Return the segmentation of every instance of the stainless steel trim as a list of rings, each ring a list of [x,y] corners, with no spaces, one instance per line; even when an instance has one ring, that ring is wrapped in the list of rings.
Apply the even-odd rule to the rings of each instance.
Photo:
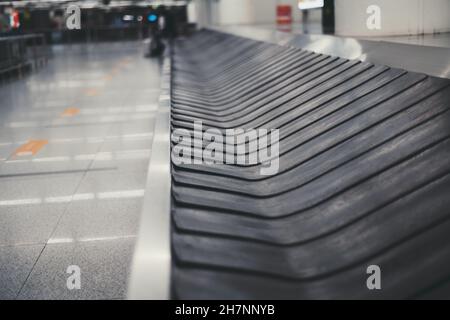
[[[170,163],[170,83],[171,65],[169,57],[165,57],[162,69],[162,83],[157,114],[155,120],[155,127],[153,139],[152,150],[148,172],[146,189],[138,237],[133,260],[127,298],[134,300],[161,300],[170,298],[171,247],[170,242],[170,202],[171,186]]]
[[[308,35],[285,32],[281,32],[274,29],[268,29],[261,26],[222,26],[220,27],[211,27],[211,29],[257,40],[296,47],[316,52],[348,59],[355,59],[420,73],[443,78],[450,78],[450,49],[446,48],[406,44],[397,43],[382,41],[376,41],[325,35]]]

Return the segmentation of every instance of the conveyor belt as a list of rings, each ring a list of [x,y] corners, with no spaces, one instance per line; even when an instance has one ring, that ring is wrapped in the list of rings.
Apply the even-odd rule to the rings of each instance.
[[[280,154],[278,175],[260,176],[261,164],[253,165],[172,165],[172,212],[173,222],[172,245],[173,256],[172,285],[174,298],[229,298],[238,299],[269,298],[301,299],[358,298],[450,298],[450,96],[450,81],[359,61],[342,59],[299,49],[274,45],[211,31],[202,31],[186,40],[178,40],[174,43],[172,62],[172,129],[193,130],[194,121],[202,121],[204,129],[259,128],[280,129]],[[366,267],[374,264],[380,266],[382,273],[382,290],[368,290]]]

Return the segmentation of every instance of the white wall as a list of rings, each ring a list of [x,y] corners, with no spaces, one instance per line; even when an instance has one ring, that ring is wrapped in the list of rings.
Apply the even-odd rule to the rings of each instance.
[[[335,0],[336,10],[336,31],[337,35],[355,36],[411,35],[425,33],[450,32],[450,0]],[[200,26],[215,25],[258,24],[274,24],[276,20],[276,4],[292,4],[294,23],[301,22],[301,11],[297,9],[298,0],[195,0],[196,5],[197,19]],[[369,30],[366,25],[368,15],[366,11],[367,7],[374,4],[381,7],[381,30]],[[309,18],[311,22],[321,22],[321,10],[312,10]]]
[[[211,11],[211,0],[195,0],[191,2],[190,7],[188,11],[188,15],[190,12],[190,16],[188,17],[189,21],[194,23],[195,22],[199,28],[202,28],[207,26],[211,24],[211,22],[213,19]]]
[[[375,36],[398,35],[409,35],[426,33],[445,32],[450,31],[450,0],[335,0],[336,12],[336,33],[340,35],[355,36]],[[366,25],[368,15],[366,11],[369,5],[378,5],[381,9],[381,30],[369,30]]]
[[[252,14],[253,0],[212,0],[213,10],[216,14],[216,16],[213,22],[215,24],[223,25],[232,24],[240,24],[251,23],[254,19],[254,15]],[[255,10],[257,9],[255,6]]]
[[[294,22],[301,22],[301,11],[297,8],[298,2],[297,0],[210,0],[212,7],[212,14],[213,18],[211,22],[216,25],[257,24],[272,24],[276,23],[276,4],[290,4],[292,7],[293,18]],[[310,21],[321,21],[321,10],[312,10],[310,17]]]

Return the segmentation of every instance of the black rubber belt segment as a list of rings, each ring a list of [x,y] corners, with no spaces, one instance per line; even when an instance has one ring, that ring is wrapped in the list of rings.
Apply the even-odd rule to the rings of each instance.
[[[175,41],[172,62],[172,129],[192,130],[194,121],[204,121],[203,131],[213,126],[222,130],[234,128],[280,128],[280,153],[278,174],[271,176],[260,176],[261,163],[254,165],[172,165],[172,207],[173,293],[176,298],[288,299],[379,298],[447,298],[450,290],[449,210],[450,172],[450,81],[358,61],[350,61],[297,49],[278,46],[211,31],[201,31],[187,40]],[[373,263],[382,268],[382,290],[368,291],[366,267]],[[245,148],[253,141],[245,141]]]

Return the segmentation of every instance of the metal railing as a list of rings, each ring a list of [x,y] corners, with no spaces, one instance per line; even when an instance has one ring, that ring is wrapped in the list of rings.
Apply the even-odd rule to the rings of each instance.
[[[15,76],[21,77],[26,70],[33,70],[45,65],[50,54],[50,50],[43,34],[31,34],[28,35],[0,37],[0,77],[2,82]]]

